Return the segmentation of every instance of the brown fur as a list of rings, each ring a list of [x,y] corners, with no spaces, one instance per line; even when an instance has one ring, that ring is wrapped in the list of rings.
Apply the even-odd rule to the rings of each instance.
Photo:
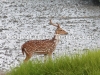
[[[60,28],[59,24],[55,25],[51,22],[51,21],[50,19],[50,23],[58,28],[56,29],[54,37],[50,40],[49,39],[41,40],[31,40],[24,43],[21,48],[22,50],[23,55],[25,52],[26,56],[26,57],[24,61],[27,61],[31,58],[34,53],[47,55],[51,56],[53,51],[55,50],[57,43],[59,39],[58,38],[58,34],[60,34],[64,35],[69,34],[61,28]]]

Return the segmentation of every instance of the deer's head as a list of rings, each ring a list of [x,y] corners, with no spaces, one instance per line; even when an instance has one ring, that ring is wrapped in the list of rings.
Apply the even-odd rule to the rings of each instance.
[[[50,24],[57,27],[56,32],[55,30],[55,34],[66,35],[69,33],[67,32],[61,28],[60,29],[60,25],[57,23],[55,24],[54,25],[50,19]]]

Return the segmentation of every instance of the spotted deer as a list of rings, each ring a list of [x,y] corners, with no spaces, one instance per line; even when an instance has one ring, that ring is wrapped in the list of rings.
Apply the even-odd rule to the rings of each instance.
[[[67,32],[61,28],[60,27],[60,26],[57,22],[56,24],[52,23],[51,19],[49,24],[53,25],[54,26],[58,28],[55,30],[55,32],[54,37],[52,39],[38,40],[31,40],[24,43],[21,48],[22,50],[23,56],[25,52],[26,56],[26,57],[24,61],[28,61],[32,56],[34,53],[39,54],[44,54],[45,56],[49,55],[47,56],[51,57],[54,50],[55,50],[56,46],[59,41],[59,35],[65,35],[69,33]]]

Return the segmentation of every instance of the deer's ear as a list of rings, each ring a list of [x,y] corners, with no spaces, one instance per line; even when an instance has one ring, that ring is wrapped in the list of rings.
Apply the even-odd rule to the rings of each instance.
[[[60,25],[57,26],[60,28]]]
[[[60,25],[57,23],[56,23],[58,28],[60,28]]]

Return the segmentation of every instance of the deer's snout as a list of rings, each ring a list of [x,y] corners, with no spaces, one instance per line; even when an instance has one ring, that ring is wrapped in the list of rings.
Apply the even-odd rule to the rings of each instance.
[[[67,36],[68,32],[66,32],[66,34]]]

